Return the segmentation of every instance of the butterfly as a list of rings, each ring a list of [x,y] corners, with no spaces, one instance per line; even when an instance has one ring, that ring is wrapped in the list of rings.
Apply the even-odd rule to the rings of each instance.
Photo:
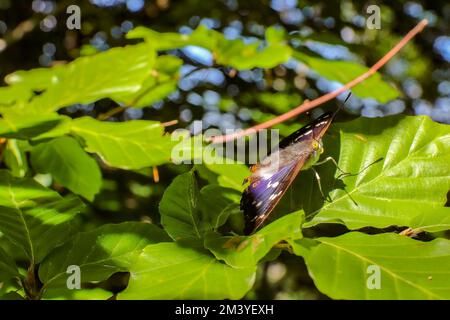
[[[244,212],[245,222],[244,234],[249,234],[261,226],[279,202],[286,191],[301,170],[305,170],[317,163],[323,151],[322,137],[330,126],[340,107],[337,111],[325,113],[312,122],[289,135],[280,142],[274,152],[272,152],[258,163],[250,167],[252,174],[243,182],[249,182],[248,187],[243,191],[240,204],[240,208]],[[319,178],[316,174],[319,184],[321,190]],[[337,165],[334,159],[326,158],[333,161]]]

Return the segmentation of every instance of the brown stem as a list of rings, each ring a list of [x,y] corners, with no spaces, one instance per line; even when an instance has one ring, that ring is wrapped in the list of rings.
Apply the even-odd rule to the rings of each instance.
[[[396,54],[415,36],[424,29],[428,22],[425,18],[412,29],[387,53],[367,71],[340,88],[311,101],[305,100],[302,104],[291,110],[277,117],[242,131],[233,134],[211,137],[209,140],[213,143],[219,143],[224,142],[248,135],[260,130],[268,128],[281,123],[320,105],[335,98],[339,95],[355,86],[374,74],[391,59]]]

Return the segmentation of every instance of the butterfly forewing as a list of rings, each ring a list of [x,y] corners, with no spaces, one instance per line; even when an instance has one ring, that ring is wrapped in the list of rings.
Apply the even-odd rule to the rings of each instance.
[[[313,142],[320,140],[330,125],[332,118],[332,113],[326,113],[314,121],[291,134],[280,142],[276,151],[279,161],[279,167],[269,176],[259,174],[263,170],[264,158],[260,164],[253,167],[253,174],[249,177],[250,184],[243,192],[241,200],[241,210],[243,210],[245,218],[245,233],[249,234],[262,224],[273,210],[280,200],[299,172],[314,152]]]

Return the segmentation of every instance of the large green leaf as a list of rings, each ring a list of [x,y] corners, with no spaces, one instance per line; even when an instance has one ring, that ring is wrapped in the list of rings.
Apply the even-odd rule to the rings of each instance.
[[[367,67],[348,61],[332,61],[320,58],[312,57],[299,52],[295,52],[294,57],[305,63],[320,75],[329,80],[340,82],[342,84],[346,84],[369,70]],[[390,100],[397,98],[400,94],[398,90],[389,84],[383,81],[380,73],[377,72],[351,89],[354,94],[362,98],[372,98],[376,99],[382,103],[386,103]]]
[[[15,85],[11,86],[5,87],[0,87],[0,110],[5,110],[12,109],[15,103],[20,101],[24,102],[31,98],[33,94],[32,90],[27,87],[23,85]]]
[[[50,112],[75,103],[90,103],[103,98],[112,98],[121,95],[139,91],[143,83],[151,74],[155,59],[155,52],[149,44],[139,44],[130,46],[115,48],[90,56],[80,58],[62,67],[55,68],[53,75],[46,73],[45,79],[51,78],[51,85],[47,82],[45,91],[33,99],[26,107],[28,112],[39,114],[43,112]],[[34,76],[27,76],[22,73],[20,77],[25,78],[24,83],[35,86]]]
[[[16,86],[19,87],[19,86],[28,88],[31,90],[37,90],[41,91],[46,89],[50,86],[58,83],[66,68],[66,66],[61,65],[57,65],[51,68],[37,68],[29,70],[19,70],[7,75],[5,78],[5,82],[12,88]]]
[[[223,34],[214,30],[208,29],[205,26],[201,25],[189,35],[173,33],[159,33],[153,30],[143,27],[138,27],[130,31],[127,35],[128,38],[143,38],[149,43],[155,46],[157,50],[164,50],[180,48],[190,45],[199,46],[204,48],[210,50],[217,63],[234,67],[238,69],[250,69],[255,67],[270,68],[287,61],[291,55],[291,48],[284,42],[284,31],[270,26],[266,31],[266,40],[264,48],[260,48],[263,44],[260,40],[247,44],[240,39],[230,40],[225,38]]]
[[[40,173],[50,173],[57,182],[66,187],[73,192],[82,196],[91,201],[93,200],[95,195],[100,191],[101,183],[101,172],[97,162],[84,151],[76,140],[70,137],[64,136],[39,145],[34,148],[31,153],[31,162],[35,170]]]
[[[74,197],[63,198],[57,193],[49,189],[45,188],[33,180],[29,179],[20,179],[12,177],[7,171],[0,171],[0,230],[4,235],[7,238],[22,249],[31,263],[37,263],[43,259],[52,249],[59,245],[69,237],[73,231],[73,221],[74,215],[80,211],[83,205],[79,199]]]
[[[175,143],[171,139],[170,135],[164,135],[164,128],[160,123],[155,121],[139,120],[117,123],[99,121],[89,117],[82,117],[73,121],[72,126],[72,132],[85,140],[87,152],[97,153],[102,160],[110,166],[125,169],[140,169],[146,167],[163,164],[170,161],[172,148]]]
[[[131,107],[138,108],[149,106],[155,102],[161,100],[171,93],[176,90],[179,76],[179,70],[183,61],[179,58],[174,56],[167,55],[163,56],[159,56],[156,60],[155,69],[151,77],[148,77],[143,83],[141,89],[133,93],[127,93],[119,95],[115,95],[114,100]]]
[[[446,230],[450,230],[450,208],[446,207],[441,208],[433,209],[423,212],[417,216],[412,219],[410,226],[412,228],[430,232],[437,232]]]
[[[222,236],[217,233],[210,233],[205,240],[205,247],[211,251],[217,259],[223,260],[230,266],[239,268],[255,266],[272,248],[276,244],[283,240],[294,240],[302,238],[301,226],[304,216],[304,212],[296,212],[287,215],[269,224],[251,236]]]
[[[131,275],[128,286],[124,291],[118,294],[118,299],[240,299],[253,285],[255,277],[255,267],[236,269],[218,261],[198,244],[177,242],[175,243],[163,243],[147,246],[136,261],[131,266],[130,271]]]
[[[396,234],[390,234],[368,235],[356,232],[351,232],[335,238],[318,238],[316,244],[311,244],[311,240],[303,244],[302,240],[293,243],[294,252],[304,257],[310,274],[319,290],[330,297],[336,299],[450,299],[450,240],[438,239],[428,242],[420,242],[407,237]],[[379,290],[372,285],[377,283],[373,278],[378,268],[380,272]]]
[[[198,205],[198,191],[197,179],[195,171],[190,171],[176,177],[166,190],[159,205],[159,209],[161,216],[161,223],[169,235],[175,240],[186,238],[201,238],[208,224],[203,221]]]
[[[70,117],[63,116],[53,113],[29,116],[24,116],[23,114],[14,112],[15,113],[9,113],[3,114],[3,118],[0,119],[0,137],[20,139],[26,140],[31,139],[36,140],[55,137],[63,135],[70,131]]]
[[[304,173],[300,174],[299,180],[303,181],[299,187],[294,186],[293,192],[303,203],[307,217],[317,213],[305,226],[311,226],[321,223],[342,223],[352,230],[367,226],[383,228],[391,225],[408,226],[412,224],[412,219],[418,216],[431,215],[445,205],[450,185],[450,126],[436,123],[427,117],[419,116],[411,117],[395,116],[376,119],[367,119],[361,118],[354,121],[335,125],[331,136],[325,140],[325,154],[338,158],[340,169],[356,175],[337,180],[333,176],[340,174],[332,164],[321,166],[320,171],[324,191],[329,193],[332,201],[323,204],[315,182]]]
[[[62,290],[66,288],[66,283],[68,275],[66,272],[70,265],[80,266],[81,278],[82,283],[105,280],[114,273],[121,271],[127,271],[130,266],[139,255],[142,249],[149,244],[170,240],[164,232],[154,225],[135,222],[124,222],[126,223],[105,225],[99,228],[86,232],[79,233],[71,240],[55,250],[43,261],[39,270],[39,277],[44,284],[44,288],[58,288]]]

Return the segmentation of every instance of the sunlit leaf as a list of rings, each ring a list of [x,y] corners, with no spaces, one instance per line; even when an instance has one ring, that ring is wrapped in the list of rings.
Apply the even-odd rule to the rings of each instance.
[[[383,228],[391,225],[410,226],[414,217],[431,214],[446,204],[450,182],[450,126],[436,123],[427,117],[420,116],[412,117],[395,116],[369,120],[363,118],[350,122],[334,125],[333,132],[325,141],[325,156],[332,156],[339,160],[339,166],[343,171],[355,174],[338,180],[334,176],[340,174],[332,163],[319,167],[323,189],[331,198],[331,202],[323,203],[315,181],[302,172],[298,179],[303,182],[300,186],[294,187],[292,192],[302,199],[307,217],[316,214],[312,220],[304,225],[310,226],[322,223],[342,223],[352,230],[367,226]]]
[[[119,95],[115,95],[114,99],[119,102],[131,107],[137,108],[149,106],[154,103],[161,100],[176,90],[179,76],[179,70],[182,64],[182,60],[173,56],[165,55],[167,56],[161,56],[156,59],[155,68],[151,76],[146,79],[143,83],[141,89],[134,93],[127,93]]]
[[[199,245],[196,246],[192,243],[180,243],[163,243],[147,246],[139,257],[131,266],[130,270],[131,274],[128,286],[124,291],[118,294],[118,299],[240,299],[253,285],[255,278],[255,267],[243,268],[236,269],[218,261]]]
[[[304,212],[296,212],[287,215],[271,223],[250,236],[221,236],[217,233],[210,233],[205,240],[205,247],[211,251],[218,260],[223,260],[230,266],[239,268],[255,266],[272,248],[276,244],[283,240],[293,240],[302,238],[301,226],[304,216]]]
[[[171,157],[172,148],[174,144],[169,135],[164,135],[164,128],[160,123],[155,121],[139,120],[117,123],[99,121],[89,117],[84,117],[74,120],[71,128],[73,133],[82,138],[86,142],[86,151],[98,154],[101,159],[110,166],[125,169],[139,169],[169,162]]]
[[[189,35],[173,33],[159,33],[153,30],[140,26],[130,31],[127,35],[128,38],[143,38],[149,43],[155,46],[157,50],[164,50],[180,48],[190,45],[202,47],[209,50],[212,54],[217,63],[234,67],[238,69],[250,69],[255,67],[270,68],[287,61],[291,55],[291,48],[284,42],[284,34],[282,30],[275,30],[275,28],[268,28],[266,31],[266,41],[265,46],[261,49],[262,41],[257,41],[245,44],[241,39],[231,40],[227,39],[219,32],[201,25]]]
[[[423,212],[412,219],[410,226],[412,228],[430,232],[437,232],[446,230],[450,230],[450,208],[446,207],[440,207],[442,208],[430,209]]]
[[[339,82],[344,85],[348,83],[369,70],[367,67],[358,64],[354,62],[329,60],[313,57],[297,52],[293,55],[301,61],[305,63],[321,76],[329,80]],[[362,98],[373,98],[383,103],[387,102],[398,97],[400,93],[396,88],[382,80],[381,74],[377,72],[351,89],[354,94]]]
[[[450,270],[448,266],[450,262],[450,241],[445,239],[438,239],[428,242],[422,242],[396,234],[367,235],[362,233],[352,232],[335,238],[318,238],[315,245],[310,242],[303,244],[302,240],[293,243],[294,252],[304,257],[310,274],[319,290],[333,299],[450,299]]]
[[[35,113],[50,112],[77,103],[90,103],[103,98],[113,98],[118,95],[136,92],[141,89],[143,83],[151,74],[155,59],[155,53],[150,45],[144,44],[115,48],[90,56],[80,58],[62,67],[56,67],[51,79],[52,84],[42,93],[34,98],[27,107],[29,111]],[[23,74],[21,76],[29,79],[34,77]],[[35,81],[29,80],[31,86]]]

